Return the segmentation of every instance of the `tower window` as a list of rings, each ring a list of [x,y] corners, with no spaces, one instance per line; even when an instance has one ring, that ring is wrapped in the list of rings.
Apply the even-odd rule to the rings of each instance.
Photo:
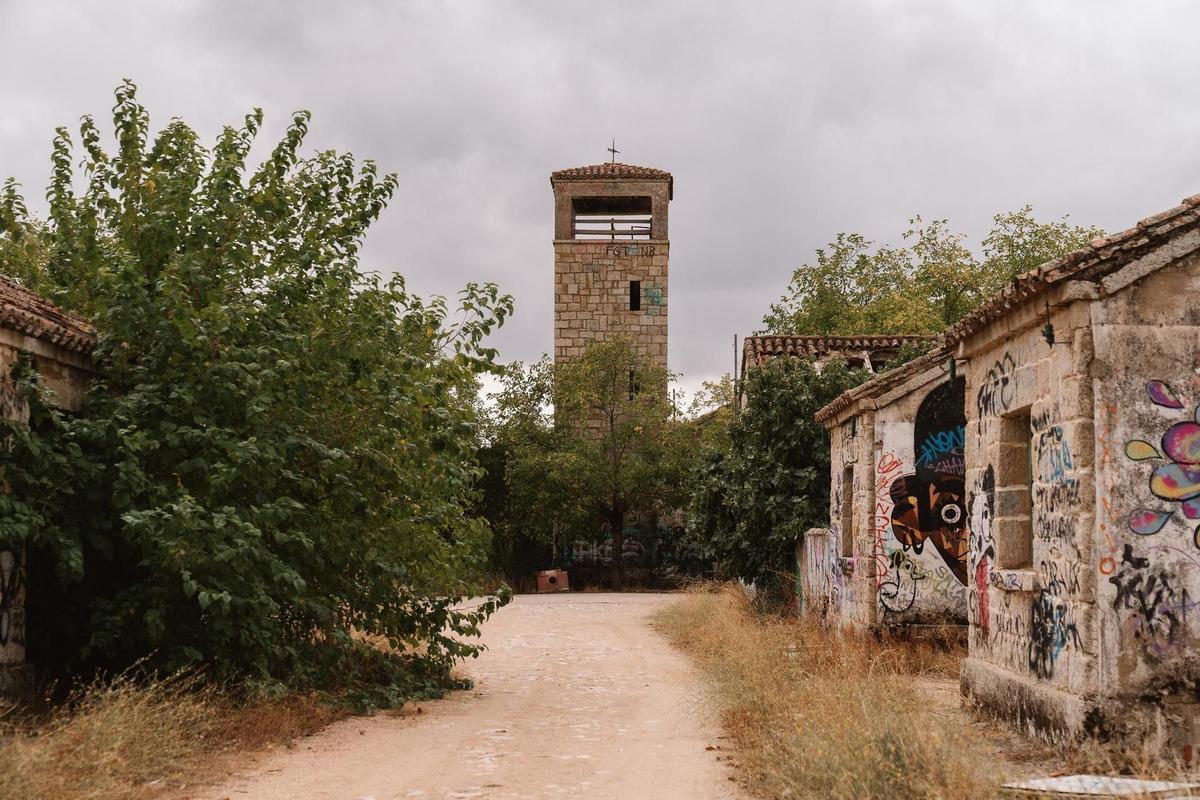
[[[637,378],[636,372],[630,369],[629,373],[628,396],[630,401],[635,399],[636,395],[640,393],[640,384]]]
[[[623,240],[650,240],[652,231],[652,201],[650,197],[636,196],[615,197],[577,197],[572,200],[573,224],[573,239],[618,241]]]
[[[635,311],[641,310],[641,291],[640,280],[631,280],[629,284],[629,306],[630,310]]]

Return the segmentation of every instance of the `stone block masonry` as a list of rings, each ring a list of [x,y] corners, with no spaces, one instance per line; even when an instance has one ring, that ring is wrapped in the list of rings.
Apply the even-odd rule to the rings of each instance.
[[[628,242],[561,240],[555,242],[555,308],[554,359],[559,362],[581,356],[590,343],[624,336],[633,340],[641,351],[657,365],[666,370],[668,337],[668,266],[669,242],[660,240]],[[631,304],[631,284],[636,281],[638,302]]]

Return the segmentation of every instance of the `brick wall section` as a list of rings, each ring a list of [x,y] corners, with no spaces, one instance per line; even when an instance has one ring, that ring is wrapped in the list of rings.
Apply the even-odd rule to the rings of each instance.
[[[643,352],[663,368],[667,368],[668,301],[668,268],[669,242],[661,240],[617,241],[558,240],[554,242],[555,272],[554,358],[558,363],[580,356],[591,342],[607,340],[621,335],[631,337]],[[630,311],[630,280],[641,282],[641,311]]]

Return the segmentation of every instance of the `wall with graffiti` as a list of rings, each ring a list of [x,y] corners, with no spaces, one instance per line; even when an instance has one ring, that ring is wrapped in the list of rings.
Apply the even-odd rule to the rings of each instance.
[[[830,520],[827,531],[807,535],[800,554],[807,612],[822,613],[842,626],[879,628],[912,625],[965,625],[967,614],[967,517],[964,484],[964,379],[948,379],[944,357],[929,357],[900,371],[881,376],[846,396],[854,399],[825,422],[831,433],[831,467]]]
[[[841,426],[831,426],[831,483],[829,528],[807,532],[799,550],[805,613],[819,615],[839,627],[868,628],[876,623],[872,570],[872,553],[868,543],[869,509],[865,501],[872,483],[874,417],[871,412],[848,417]]]
[[[1077,733],[1089,727],[1107,731],[1138,715],[1160,714],[1165,706],[1146,699],[1179,696],[1180,707],[1200,709],[1195,597],[1200,593],[1200,303],[1200,264],[1195,259],[1141,274],[1108,296],[1077,296],[1079,301],[1013,311],[1014,320],[987,329],[959,351],[967,374],[966,470],[968,535],[967,576],[970,654],[963,667],[964,687],[987,707],[1034,729]],[[1160,719],[1145,729],[1166,730]]]
[[[967,552],[968,526],[964,480],[964,378],[946,379],[912,392],[876,411],[876,444],[874,456],[874,495],[871,499],[871,544],[879,622],[883,624],[966,624],[967,611]]]
[[[1200,679],[1200,607],[1200,418],[1200,281],[1194,268],[1189,276],[1182,267],[1158,272],[1131,291],[1131,302],[1120,308],[1098,309],[1096,330],[1097,536],[1091,565],[1097,582],[1096,603],[1099,614],[1100,681],[1127,694],[1151,690],[1169,695]]]
[[[1056,312],[1050,319],[1058,341],[1049,345],[1039,327],[999,340],[972,359],[969,368],[967,451],[972,454],[967,470],[969,535],[967,565],[971,655],[1023,678],[1048,683],[1073,692],[1085,692],[1094,663],[1095,645],[1082,637],[1091,622],[1092,604],[1086,593],[1085,566],[1091,522],[1091,384],[1088,368],[1092,346],[1086,306]]]

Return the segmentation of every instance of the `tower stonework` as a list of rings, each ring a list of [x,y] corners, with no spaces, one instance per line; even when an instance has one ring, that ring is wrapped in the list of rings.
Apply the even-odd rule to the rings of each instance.
[[[580,356],[590,343],[627,335],[645,355],[666,370],[668,335],[668,205],[674,192],[672,175],[662,170],[617,163],[609,163],[555,171],[550,177],[555,199],[555,303],[554,358],[559,364]]]

